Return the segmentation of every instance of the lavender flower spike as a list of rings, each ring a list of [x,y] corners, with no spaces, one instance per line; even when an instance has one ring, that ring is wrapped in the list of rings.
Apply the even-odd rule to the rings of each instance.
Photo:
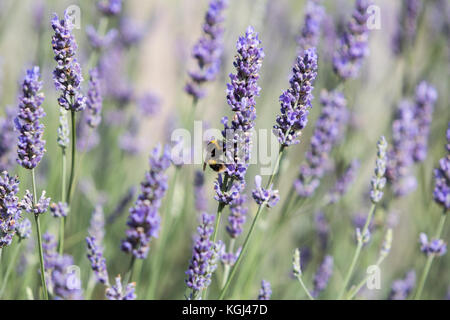
[[[27,169],[33,169],[40,163],[45,151],[45,142],[43,136],[44,125],[40,123],[40,119],[45,116],[45,112],[41,106],[44,100],[44,94],[39,91],[42,89],[42,83],[39,79],[40,76],[39,67],[34,67],[28,70],[22,85],[22,94],[19,100],[19,109],[17,117],[15,119],[15,125],[20,134],[18,140],[18,152],[17,162],[23,167]]]
[[[202,171],[198,170],[195,172],[194,181],[194,187],[195,205],[195,209],[199,212],[203,212],[207,210],[208,208],[208,202],[205,196],[204,183],[204,175]]]
[[[303,27],[297,40],[298,45],[301,50],[305,50],[313,47],[317,47],[319,41],[321,25],[323,19],[325,15],[325,11],[324,7],[320,4],[320,0],[308,0],[306,6],[306,10]]]
[[[222,23],[224,19],[223,14],[224,9],[227,8],[228,0],[210,0],[208,11],[205,16],[205,22],[203,26],[203,35],[194,46],[192,54],[197,61],[197,70],[189,73],[190,78],[184,90],[194,98],[194,102],[205,96],[205,92],[202,86],[205,82],[212,81],[215,79],[220,69],[221,59],[223,48],[223,31]]]
[[[426,157],[428,145],[428,141],[434,105],[438,97],[436,89],[425,81],[423,81],[416,87],[415,96],[415,118],[417,122],[417,132],[413,154],[414,162],[423,162]]]
[[[63,20],[58,17],[55,13],[52,20],[52,27],[55,33],[52,39],[52,45],[55,56],[54,59],[58,63],[53,73],[53,77],[56,89],[62,91],[58,101],[59,105],[69,111],[82,111],[85,107],[86,99],[81,93],[80,85],[83,80],[80,66],[75,57],[77,46],[75,39],[72,32],[74,27],[70,16],[65,11]]]
[[[262,280],[261,284],[261,288],[259,292],[258,299],[259,300],[270,300],[270,298],[272,294],[271,286],[269,282],[265,280]]]
[[[209,285],[211,281],[211,277],[217,266],[218,251],[214,242],[210,239],[214,231],[214,224],[215,218],[214,216],[203,213],[201,217],[201,224],[197,229],[197,233],[193,249],[192,257],[190,261],[188,269],[186,272],[187,278],[185,281],[187,285],[191,290],[190,296],[188,298],[192,300],[198,299],[202,290],[206,289]]]
[[[383,195],[383,190],[386,183],[385,173],[386,171],[386,155],[387,143],[383,135],[378,142],[377,147],[378,151],[377,152],[377,157],[375,170],[375,174],[371,181],[371,190],[370,195],[372,203],[376,204],[380,201]]]
[[[399,55],[403,53],[406,48],[412,44],[415,38],[418,21],[419,14],[421,10],[421,0],[406,0],[402,2],[401,13],[399,17],[398,29],[393,39],[393,50],[395,54]]]
[[[245,194],[238,194],[233,200],[230,204],[230,213],[228,219],[229,225],[225,228],[231,238],[237,238],[243,231],[243,227],[246,221],[246,217],[248,209],[245,205],[247,198]]]
[[[120,275],[115,278],[115,285],[108,287],[105,294],[107,299],[110,300],[135,300],[137,297],[135,293],[135,283],[131,283],[127,284],[127,286],[125,290],[125,292],[123,292],[123,288],[121,279]]]
[[[364,59],[369,53],[368,42],[369,34],[369,30],[367,26],[369,15],[367,11],[372,2],[369,0],[356,0],[355,7],[351,20],[347,24],[346,29],[340,40],[339,47],[335,53],[333,59],[333,69],[338,76],[344,80],[357,77]]]
[[[442,256],[446,253],[447,249],[447,244],[441,239],[433,239],[429,241],[427,236],[425,233],[421,233],[419,238],[421,246],[421,251],[428,256],[433,255],[438,256]]]
[[[439,160],[439,168],[435,169],[434,173],[435,179],[435,187],[433,195],[435,202],[443,207],[445,212],[446,211],[450,210],[450,121],[448,127],[446,134],[447,138],[447,143],[446,147],[447,151],[447,156]]]
[[[267,190],[262,187],[262,180],[261,176],[257,175],[256,177],[255,175],[255,183],[256,189],[253,190],[252,193],[253,198],[258,205],[262,205],[264,204],[269,208],[271,208],[275,206],[278,202],[280,198],[279,195],[278,190],[272,190],[272,186],[271,184]]]
[[[95,237],[87,237],[86,240],[88,251],[87,256],[91,263],[91,267],[95,274],[99,282],[105,285],[109,286],[108,274],[106,265],[106,261],[103,255],[103,250],[99,243]]]
[[[315,275],[314,280],[314,288],[312,294],[313,298],[317,298],[320,292],[324,290],[328,284],[328,282],[333,272],[333,257],[326,255],[324,259],[317,272]]]
[[[334,186],[330,191],[328,195],[330,204],[332,204],[337,202],[347,191],[356,178],[357,172],[360,166],[359,161],[354,159],[347,168],[343,174],[336,182]]]
[[[306,164],[301,166],[299,178],[294,183],[295,188],[300,197],[308,197],[312,196],[318,186],[323,175],[332,167],[332,163],[330,159],[330,154],[332,149],[342,136],[343,128],[348,118],[346,106],[346,101],[342,93],[338,91],[327,92],[323,91],[321,95],[321,101],[323,108],[320,116],[318,120],[311,140],[311,144],[310,148],[306,154]]]
[[[301,136],[301,131],[307,126],[309,110],[312,107],[311,102],[313,98],[312,92],[314,88],[313,85],[317,75],[317,57],[315,48],[309,48],[296,58],[297,60],[293,68],[293,74],[290,80],[290,88],[282,93],[279,99],[281,115],[277,116],[276,120],[276,124],[273,131],[281,145],[286,147],[301,142],[297,139]]]
[[[12,177],[5,171],[0,174],[0,249],[10,245],[12,241],[12,239],[16,232],[16,225],[19,220],[21,215],[21,211],[19,207],[19,198],[16,196],[19,191],[19,181],[17,177]]]
[[[33,196],[33,194],[28,190],[26,190],[26,193],[23,199],[19,204],[20,207],[27,212],[31,214],[38,215],[44,214],[48,210],[50,203],[51,199],[45,197],[47,191],[43,191],[37,203],[34,203]]]
[[[400,279],[396,280],[392,283],[391,290],[389,297],[390,300],[406,300],[411,292],[412,292],[416,284],[416,275],[414,270],[410,270],[406,275],[404,279]]]
[[[106,16],[117,16],[122,10],[122,0],[99,0],[97,4],[97,7],[100,12]]]
[[[87,120],[88,125],[92,128],[96,128],[100,124],[101,120],[101,113],[103,100],[102,98],[100,85],[99,74],[97,68],[90,70],[90,76],[89,87],[87,95],[87,101],[86,105],[88,113]]]
[[[16,115],[16,109],[11,107],[6,107],[5,109],[6,117],[4,118],[0,117],[0,172],[7,170],[11,170],[15,162],[15,150],[17,138],[17,134],[15,131],[14,119]]]
[[[52,203],[50,206],[50,210],[52,214],[53,217],[58,218],[66,217],[68,214],[70,210],[70,209],[67,203],[63,202],[59,202],[57,203]]]
[[[130,209],[130,213],[127,222],[129,228],[126,232],[126,238],[122,240],[121,248],[124,252],[131,253],[138,259],[146,259],[150,246],[150,242],[152,238],[158,236],[160,225],[160,217],[158,211],[161,205],[161,201],[165,194],[168,187],[168,178],[165,172],[170,167],[170,149],[166,146],[163,152],[161,146],[157,146],[153,151],[150,157],[150,170],[146,174],[145,179],[141,184],[141,192],[134,206]]]

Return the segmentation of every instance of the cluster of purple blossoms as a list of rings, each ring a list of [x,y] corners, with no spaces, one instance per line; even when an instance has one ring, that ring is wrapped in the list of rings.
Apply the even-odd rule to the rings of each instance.
[[[205,82],[212,81],[215,79],[220,69],[222,52],[223,50],[223,31],[222,23],[224,19],[223,12],[227,5],[228,0],[211,0],[209,6],[208,10],[205,16],[205,22],[203,26],[204,35],[200,38],[194,47],[192,55],[197,60],[198,70],[189,73],[190,79],[185,87],[185,91],[194,98],[194,102],[205,96],[205,92],[202,86]]]
[[[28,190],[26,190],[26,193],[23,199],[20,201],[19,206],[28,213],[35,215],[39,215],[44,214],[48,210],[50,203],[51,199],[45,197],[47,191],[43,191],[37,203],[34,202],[34,195]]]
[[[12,239],[16,232],[16,225],[19,220],[21,215],[21,211],[19,207],[19,201],[17,194],[19,191],[19,181],[17,177],[12,177],[5,171],[0,174],[0,249],[10,245],[12,241]]]
[[[313,97],[312,92],[314,88],[313,85],[317,75],[317,57],[315,48],[309,48],[296,58],[297,60],[293,68],[293,74],[290,80],[290,88],[282,93],[279,99],[281,115],[277,116],[276,120],[277,124],[274,127],[274,133],[278,138],[279,143],[284,147],[299,143],[298,137],[301,135],[301,131],[307,126],[309,110],[312,106],[311,104]]]
[[[269,208],[271,208],[275,206],[278,202],[280,198],[278,191],[279,190],[273,190],[273,185],[271,185],[266,189],[262,187],[262,180],[261,176],[257,175],[255,177],[255,187],[256,187],[252,192],[252,196],[255,201],[258,205],[265,205]]]
[[[316,273],[314,277],[314,288],[312,292],[312,296],[316,298],[319,296],[320,292],[324,290],[327,286],[330,278],[332,276],[334,264],[333,259],[334,258],[328,255],[326,255],[322,263]]]
[[[446,211],[450,210],[450,122],[449,122],[446,134],[447,142],[446,148],[447,152],[447,156],[439,160],[439,168],[435,169],[434,173],[435,181],[435,187],[433,195],[435,202],[442,206],[445,212]]]
[[[416,275],[414,270],[411,270],[406,274],[404,279],[400,279],[393,281],[391,288],[391,291],[389,295],[389,299],[392,300],[406,300],[415,287],[416,283]]]
[[[153,151],[149,160],[150,166],[150,170],[146,172],[145,179],[141,184],[141,193],[134,205],[130,210],[130,214],[127,221],[128,229],[126,232],[126,237],[122,242],[121,249],[128,253],[132,253],[137,259],[146,259],[150,247],[150,242],[152,238],[158,236],[160,225],[160,216],[158,212],[161,205],[161,201],[165,194],[168,187],[168,178],[165,172],[169,167],[171,163],[170,156],[170,149],[166,146],[162,152],[161,146],[157,146]]]
[[[107,48],[116,40],[118,36],[118,32],[116,29],[112,29],[107,32],[106,35],[102,36],[98,34],[97,30],[91,25],[86,28],[86,34],[89,42],[92,47],[97,50],[101,50]]]
[[[74,268],[74,262],[72,256],[68,255],[59,255],[56,250],[57,246],[57,243],[54,236],[46,232],[43,237],[43,241],[42,245],[43,249],[45,271],[47,275],[46,279],[48,288],[56,300],[81,300],[83,299],[81,287],[81,282],[77,273],[77,269]]]
[[[198,170],[195,172],[194,181],[194,187],[195,207],[196,211],[201,212],[205,212],[208,208],[208,203],[207,199],[205,195],[204,184],[204,175],[202,171]]]
[[[236,74],[230,74],[231,83],[227,84],[227,102],[234,114],[230,124],[228,117],[223,117],[221,121],[224,126],[222,133],[224,139],[226,170],[226,174],[234,180],[238,180],[243,181],[248,167],[248,163],[250,156],[250,147],[251,141],[250,132],[253,128],[256,117],[256,103],[255,98],[259,96],[260,88],[257,83],[259,77],[259,73],[264,55],[263,49],[259,47],[260,41],[257,34],[252,27],[248,27],[244,36],[239,37],[236,47],[237,51],[236,59],[233,64],[236,69]]]
[[[229,205],[230,213],[228,219],[229,225],[227,225],[226,230],[231,238],[237,238],[243,231],[243,227],[246,221],[246,217],[248,209],[245,205],[247,198],[245,194],[238,194]]]
[[[139,43],[143,38],[145,34],[145,26],[139,23],[134,19],[126,18],[128,17],[124,16],[120,18],[119,27],[119,31],[120,41],[123,46],[128,47],[139,44]]]
[[[433,255],[438,256],[442,256],[446,253],[447,249],[447,244],[441,239],[433,239],[429,241],[427,236],[425,233],[421,233],[420,236],[421,251],[428,256]]]
[[[50,206],[50,211],[53,217],[58,218],[67,217],[68,213],[69,213],[70,209],[67,203],[65,202],[60,202],[56,203],[52,203]]]
[[[399,17],[399,25],[398,29],[393,38],[393,49],[394,53],[398,55],[402,54],[407,47],[411,45],[415,38],[419,15],[421,8],[421,0],[406,0],[402,2],[401,11]]]
[[[319,0],[308,0],[306,7],[306,11],[304,20],[304,24],[299,36],[298,35],[297,42],[300,50],[305,50],[318,45],[321,31],[321,23],[324,18],[325,14],[325,8],[321,5]]]
[[[357,77],[364,59],[369,53],[368,41],[369,39],[369,30],[367,26],[367,22],[369,17],[368,8],[373,3],[369,0],[356,0],[355,7],[351,20],[347,24],[346,29],[340,39],[339,46],[334,55],[333,60],[333,69],[338,76],[344,80]]]
[[[8,107],[4,109],[6,114],[5,118],[0,117],[0,172],[12,169],[15,162],[15,143],[17,140],[17,135],[15,131],[14,119],[16,115],[15,108]]]
[[[43,138],[44,125],[40,123],[40,119],[45,116],[45,112],[41,106],[44,100],[44,94],[39,91],[42,89],[42,83],[39,79],[40,76],[39,67],[34,67],[28,70],[22,85],[22,94],[19,100],[19,109],[18,114],[14,121],[16,128],[19,132],[17,156],[17,162],[23,167],[27,169],[33,169],[40,163],[45,151],[45,142]]]
[[[423,162],[426,158],[428,146],[428,141],[434,105],[438,97],[436,89],[425,81],[423,81],[416,87],[415,94],[415,118],[417,122],[417,133],[415,137],[415,144],[413,152],[413,157],[415,162]]]
[[[97,3],[97,7],[100,12],[106,16],[116,16],[121,13],[122,7],[122,0],[99,0]]]
[[[108,287],[105,294],[107,299],[110,300],[135,300],[137,297],[135,293],[135,283],[130,283],[126,285],[125,292],[124,292],[122,284],[121,278],[122,277],[118,276],[115,279],[115,285]]]
[[[32,226],[30,220],[26,218],[24,218],[24,219],[16,224],[16,235],[20,238],[18,239],[22,240],[30,238],[32,230],[31,232],[31,230]]]
[[[388,159],[386,171],[386,176],[388,180],[392,185],[396,196],[401,196],[406,195],[413,191],[417,185],[417,181],[410,171],[411,167],[414,162],[413,158],[414,138],[417,134],[417,127],[414,118],[414,106],[409,102],[405,100],[400,103],[396,112],[395,118],[392,125],[392,146],[388,153]]]
[[[216,244],[210,239],[214,231],[214,224],[215,218],[214,216],[203,213],[201,217],[201,223],[197,229],[197,236],[196,236],[192,252],[192,257],[189,263],[188,269],[186,272],[187,278],[185,281],[187,286],[192,290],[190,295],[188,298],[192,300],[196,300],[201,292],[208,287],[211,281],[211,277],[217,266],[218,252]]]
[[[60,20],[56,13],[52,20],[52,27],[55,33],[52,39],[52,45],[55,56],[54,59],[58,63],[53,73],[53,77],[56,89],[62,92],[58,100],[59,105],[69,111],[80,111],[85,108],[86,98],[82,95],[80,86],[83,79],[80,65],[77,61],[75,57],[77,46],[75,39],[72,32],[74,27],[71,17],[65,11],[64,18]]]
[[[267,280],[262,280],[261,285],[260,292],[259,290],[258,300],[270,300],[272,293],[270,282],[266,281]]]
[[[94,236],[90,236],[86,238],[87,247],[88,251],[87,256],[91,263],[91,267],[95,274],[98,281],[103,284],[109,286],[109,282],[107,269],[106,264],[106,260],[103,256],[103,248],[99,244],[98,240]]]
[[[87,98],[86,105],[88,114],[87,117],[87,121],[88,125],[92,128],[97,128],[101,121],[101,115],[102,105],[103,101],[101,92],[99,74],[97,67],[89,71],[90,77],[89,86],[87,94]]]
[[[386,183],[386,179],[385,177],[387,157],[386,154],[387,147],[388,145],[383,135],[379,140],[377,144],[377,153],[376,166],[374,172],[375,173],[371,180],[371,188],[370,195],[372,203],[376,204],[380,201],[383,196],[383,190]]]
[[[336,203],[348,190],[351,185],[354,181],[356,177],[360,164],[358,160],[353,160],[349,166],[345,170],[341,177],[339,177],[335,184],[328,194],[329,202],[331,204]]]
[[[220,246],[219,257],[220,257],[220,261],[226,266],[233,266],[236,262],[240,255],[242,250],[242,247],[239,247],[236,251],[236,252],[231,251],[227,252],[225,244],[224,244]]]
[[[308,197],[312,196],[317,188],[320,184],[320,180],[323,176],[332,166],[330,159],[331,150],[342,136],[343,129],[348,117],[348,113],[346,107],[346,101],[342,93],[337,91],[330,91],[332,92],[323,91],[321,95],[321,103],[323,107],[320,117],[317,121],[313,135],[311,139],[311,144],[310,148],[306,154],[307,163],[301,166],[299,178],[294,182],[294,186],[298,194],[302,197]]]
[[[329,234],[330,230],[330,226],[324,213],[324,212],[320,211],[318,212],[317,212],[314,219],[316,232],[319,239],[320,246],[322,250],[325,250],[327,246],[328,242]]]

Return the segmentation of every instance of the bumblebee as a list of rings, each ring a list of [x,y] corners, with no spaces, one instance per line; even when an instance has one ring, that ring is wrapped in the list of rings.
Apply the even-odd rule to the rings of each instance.
[[[203,165],[203,171],[205,171],[207,164],[214,171],[219,173],[224,171],[225,169],[224,161],[223,160],[225,149],[222,142],[215,139],[211,139],[208,143],[206,147],[206,156]]]

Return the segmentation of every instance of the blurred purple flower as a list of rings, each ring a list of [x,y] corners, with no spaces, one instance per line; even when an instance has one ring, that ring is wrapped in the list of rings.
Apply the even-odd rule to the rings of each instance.
[[[107,32],[106,35],[102,36],[98,34],[97,30],[91,25],[90,25],[86,27],[86,34],[89,42],[92,47],[97,50],[102,50],[107,48],[116,40],[118,36],[118,32],[116,29],[112,29]]]
[[[138,108],[141,113],[145,116],[152,116],[156,114],[160,111],[161,107],[161,101],[159,97],[153,93],[151,92],[147,92],[147,93],[140,97],[137,101]]]
[[[87,94],[87,100],[86,107],[87,117],[86,115],[88,125],[92,128],[97,128],[101,121],[101,114],[103,101],[100,83],[99,74],[97,67],[89,71],[90,77],[89,86]]]
[[[259,292],[258,299],[259,300],[270,300],[272,293],[270,282],[266,281],[267,280],[262,280],[261,284],[261,288]]]
[[[429,241],[427,236],[425,233],[421,233],[419,238],[421,246],[421,251],[428,256],[433,255],[438,256],[442,256],[446,253],[447,249],[447,244],[441,239],[432,239]]]
[[[194,183],[194,187],[195,207],[196,211],[201,212],[205,212],[208,208],[208,202],[205,194],[204,185],[204,175],[202,171],[198,170],[196,172],[195,170]]]
[[[322,250],[325,250],[327,246],[329,236],[330,228],[329,224],[325,215],[322,211],[320,211],[315,214],[315,220],[314,218],[316,232],[319,239],[319,242]]]
[[[57,203],[52,203],[50,206],[50,211],[53,217],[58,218],[66,217],[68,214],[70,209],[67,203],[63,202],[59,202]]]
[[[317,47],[319,41],[321,30],[321,24],[323,19],[325,15],[325,11],[324,7],[320,4],[320,0],[308,0],[306,5],[306,9],[304,20],[304,24],[297,39],[298,45],[301,51],[308,49],[312,47]]]
[[[416,284],[416,275],[414,270],[411,270],[406,274],[404,279],[400,279],[393,281],[391,288],[391,291],[389,295],[389,299],[392,300],[406,300],[411,292],[412,292]]]
[[[273,185],[269,185],[268,189],[264,189],[262,186],[262,180],[261,176],[257,175],[255,177],[255,187],[256,187],[252,192],[252,196],[255,201],[258,205],[262,205],[265,204],[268,208],[272,208],[273,207],[277,204],[280,198],[278,191],[279,190],[274,190],[272,189]]]
[[[15,150],[17,138],[17,133],[15,130],[14,119],[16,115],[15,113],[15,109],[11,107],[6,107],[5,109],[6,117],[0,117],[0,172],[7,170],[11,170],[15,162]]]
[[[121,279],[120,275],[115,278],[115,285],[108,287],[105,294],[107,299],[110,300],[135,300],[137,297],[135,293],[135,283],[131,283],[127,284],[125,291],[124,293]]]
[[[109,286],[108,274],[106,264],[106,260],[103,256],[103,249],[101,246],[101,241],[97,240],[94,236],[91,236],[86,238],[87,247],[88,251],[87,256],[91,263],[91,267],[95,274],[98,281],[103,284]]]
[[[435,187],[433,195],[435,202],[442,206],[444,209],[444,211],[448,211],[450,208],[450,122],[449,122],[446,134],[447,142],[446,148],[447,152],[447,156],[439,160],[439,168],[435,169],[434,173],[435,181]]]
[[[335,203],[347,192],[349,188],[353,183],[356,178],[357,173],[360,166],[359,160],[353,160],[349,166],[345,170],[343,174],[338,179],[333,187],[328,194],[329,200],[331,204]]]
[[[324,290],[327,286],[330,278],[332,276],[334,263],[333,262],[333,257],[328,255],[327,255],[319,267],[314,277],[314,288],[312,292],[312,296],[316,298],[319,296],[320,292]]]
[[[18,239],[22,240],[30,238],[32,230],[31,231],[32,227],[30,220],[27,218],[23,218],[21,222],[16,223],[16,235],[20,238]]]
[[[21,216],[21,211],[19,205],[19,198],[16,196],[19,191],[19,181],[17,177],[12,177],[4,170],[0,175],[0,249],[10,245],[14,234],[15,236],[17,224]]]
[[[246,194],[240,194],[235,197],[229,206],[230,210],[230,213],[228,217],[228,221],[229,225],[226,226],[226,230],[231,238],[237,238],[243,231],[243,226],[246,221],[246,216],[248,209],[245,204],[247,200]]]
[[[121,13],[122,9],[122,0],[99,0],[97,3],[97,7],[99,11],[103,14],[107,16],[115,16]]]
[[[411,46],[416,36],[416,32],[418,20],[422,5],[420,0],[406,0],[402,1],[401,10],[398,19],[398,28],[393,38],[393,50],[395,54],[399,55],[403,53],[407,47]]]

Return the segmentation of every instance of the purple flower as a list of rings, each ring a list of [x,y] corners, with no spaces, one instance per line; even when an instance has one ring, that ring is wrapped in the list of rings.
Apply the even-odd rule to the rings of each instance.
[[[88,231],[89,236],[94,237],[99,242],[97,243],[102,243],[104,238],[105,232],[104,226],[105,226],[103,207],[101,205],[97,205],[92,213],[90,224]]]
[[[370,195],[372,203],[376,204],[380,201],[383,195],[383,190],[386,183],[385,173],[386,171],[386,158],[387,143],[383,135],[379,140],[377,144],[377,155],[376,166],[374,172],[375,173],[371,180],[371,188]]]
[[[120,275],[115,278],[115,285],[108,287],[105,294],[107,299],[110,300],[135,300],[137,297],[135,293],[135,283],[131,283],[127,284],[125,291],[124,293]]]
[[[258,299],[259,300],[270,300],[272,293],[270,282],[266,281],[267,280],[262,280],[261,284],[261,288],[259,292]]]
[[[121,13],[122,7],[122,0],[99,0],[97,3],[97,7],[100,12],[106,16],[115,16]]]
[[[116,29],[112,29],[108,31],[106,35],[102,36],[98,34],[97,30],[91,25],[89,25],[86,29],[86,34],[89,42],[94,49],[98,50],[107,48],[116,40],[118,36],[118,32]]]
[[[62,91],[58,101],[59,105],[69,111],[82,111],[85,107],[86,99],[81,93],[80,85],[83,80],[82,75],[81,68],[75,57],[77,46],[75,39],[72,32],[74,26],[71,18],[66,11],[63,19],[59,20],[59,17],[55,13],[52,19],[52,27],[55,33],[52,39],[52,45],[55,56],[54,59],[58,63],[53,73],[53,77],[56,89]]]
[[[322,263],[319,267],[314,277],[314,288],[312,294],[312,296],[316,298],[319,296],[320,292],[324,290],[327,286],[330,278],[333,272],[333,257],[326,255]]]
[[[257,175],[256,177],[255,175],[255,184],[256,188],[252,192],[252,196],[255,201],[258,205],[262,205],[264,204],[269,208],[271,208],[275,206],[278,202],[280,198],[278,191],[279,190],[274,190],[272,189],[273,185],[272,184],[267,188],[269,189],[264,189],[261,184],[262,184],[262,180],[261,176]]]
[[[101,113],[103,100],[100,85],[99,74],[97,68],[95,68],[89,71],[90,77],[86,106],[88,115],[87,116],[87,121],[88,125],[92,128],[96,128],[100,124],[101,120]]]
[[[186,284],[191,290],[190,296],[188,298],[191,300],[195,300],[199,298],[201,291],[207,288],[211,281],[211,277],[217,266],[218,252],[219,251],[216,245],[210,239],[214,231],[214,224],[215,218],[214,216],[203,213],[201,217],[201,223],[197,229],[197,234],[194,243],[191,261],[190,259],[188,270],[184,273],[187,275]]]
[[[106,264],[106,260],[103,256],[103,249],[100,245],[98,240],[94,237],[91,236],[86,238],[87,247],[88,251],[87,256],[91,263],[91,267],[95,274],[99,282],[108,286],[109,286],[108,274]]]
[[[241,253],[242,249],[242,247],[239,247],[236,252],[229,251],[228,253],[226,250],[226,246],[224,245],[223,244],[220,248],[219,257],[220,255],[220,261],[226,266],[233,266],[236,262],[238,258]]]
[[[450,123],[449,121],[447,132],[446,134],[447,138],[447,143],[446,147],[447,151],[447,156],[439,160],[439,168],[434,170],[435,184],[435,188],[433,193],[433,197],[436,203],[437,203],[443,207],[446,212],[450,209]]]
[[[399,22],[398,24],[398,28],[393,38],[393,49],[394,53],[398,55],[402,54],[407,47],[412,45],[415,38],[419,15],[422,6],[420,0],[406,0],[402,2],[401,11],[398,18]]]
[[[406,275],[404,279],[400,279],[393,281],[391,288],[391,291],[389,295],[389,299],[392,300],[406,300],[411,292],[412,292],[416,284],[416,275],[414,270],[410,270]]]
[[[19,191],[19,181],[17,177],[12,177],[5,171],[0,174],[0,249],[10,245],[12,241],[12,239],[16,232],[16,227],[21,215],[21,211],[19,205],[19,201],[17,194]]]
[[[152,116],[156,114],[160,111],[161,107],[161,101],[159,97],[153,93],[152,92],[148,92],[141,97],[137,100],[137,104],[140,112],[145,116]]]
[[[357,77],[364,59],[369,53],[368,41],[369,37],[369,30],[367,26],[367,22],[370,15],[367,11],[372,2],[369,0],[356,0],[355,7],[351,20],[347,24],[346,29],[340,39],[339,46],[333,57],[333,69],[338,76],[344,80]]]
[[[22,209],[31,214],[38,215],[44,214],[48,210],[50,203],[51,199],[45,197],[47,191],[43,191],[37,203],[34,203],[33,196],[33,194],[28,190],[26,190],[26,193],[22,201],[20,201],[19,205]]]
[[[83,299],[81,287],[81,282],[76,268],[74,268],[74,263],[73,258],[69,255],[59,255],[56,250],[57,244],[55,237],[50,234],[46,233],[43,238],[44,263],[45,267],[47,286],[55,300],[81,300]]]
[[[225,205],[229,205],[236,199],[237,199],[245,187],[245,182],[241,182],[237,181],[237,182],[231,184],[231,186],[227,189],[225,185],[222,174],[218,174],[217,180],[214,183],[214,189],[216,194],[214,197],[216,201]]]
[[[11,170],[15,162],[15,149],[17,138],[17,134],[15,131],[14,119],[16,115],[15,109],[10,107],[5,108],[6,117],[4,118],[0,117],[0,172],[7,170]]]
[[[322,211],[320,211],[316,213],[315,218],[315,227],[316,231],[322,250],[325,250],[327,246],[329,235],[330,230],[330,226],[325,215]]]
[[[207,210],[208,208],[208,203],[207,199],[205,195],[204,184],[204,175],[202,171],[198,170],[196,172],[195,170],[194,183],[194,189],[195,205],[195,209],[199,212],[203,212]]]
[[[141,193],[134,205],[130,210],[130,214],[127,221],[128,229],[126,232],[126,238],[122,240],[121,248],[124,252],[131,253],[138,259],[146,259],[150,246],[150,242],[152,238],[158,236],[160,225],[160,216],[158,212],[161,205],[161,201],[165,194],[168,187],[168,178],[165,172],[170,167],[170,149],[166,146],[163,151],[160,145],[153,150],[149,160],[150,166],[150,170],[146,172],[145,179],[141,184]]]
[[[244,36],[240,36],[236,46],[237,50],[237,54],[233,64],[236,69],[236,74],[230,74],[231,83],[227,84],[227,102],[234,114],[230,122],[227,117],[222,118],[222,123],[224,126],[222,133],[224,140],[226,174],[233,180],[243,180],[247,171],[250,154],[251,136],[250,131],[254,126],[254,121],[256,118],[256,103],[255,98],[259,95],[260,89],[257,82],[264,55],[262,48],[259,48],[260,42],[257,34],[252,27],[248,27]]]
[[[421,233],[419,238],[421,246],[421,251],[428,256],[433,255],[438,256],[442,256],[446,253],[447,249],[447,246],[445,242],[441,239],[433,239],[429,241],[427,236],[425,233]]]
[[[86,112],[82,112],[81,117],[77,121],[76,129],[76,133],[77,137],[76,146],[78,150],[84,152],[88,152],[99,145],[100,141],[100,137],[98,131],[94,130],[88,125],[88,121],[91,116]]]
[[[205,82],[212,81],[215,79],[220,69],[223,46],[223,31],[222,23],[224,19],[223,12],[227,5],[228,1],[226,0],[211,0],[205,16],[205,22],[203,26],[203,35],[194,46],[192,54],[197,61],[197,70],[189,72],[190,79],[185,87],[185,91],[194,98],[194,102],[205,96],[205,92],[202,87]]]
[[[20,240],[22,240],[30,238],[32,230],[31,231],[32,226],[30,220],[26,218],[24,218],[24,219],[16,224],[16,233]]]
[[[299,36],[298,35],[297,42],[300,50],[305,50],[313,47],[317,47],[319,41],[321,30],[321,24],[323,19],[325,15],[325,8],[321,5],[319,0],[308,0],[306,7],[306,11],[304,19],[304,24]]]
[[[417,126],[414,117],[414,107],[409,101],[402,101],[399,105],[392,126],[392,146],[388,153],[388,159],[386,171],[386,176],[388,180],[393,186],[394,192],[396,196],[402,196],[406,195],[414,190],[417,184],[415,177],[411,173],[411,167],[413,163],[413,158],[414,138],[417,134]]]
[[[358,160],[353,160],[347,168],[342,175],[336,182],[334,186],[330,191],[328,195],[330,204],[335,203],[345,194],[356,178],[357,173],[360,165]]]
[[[45,142],[43,136],[44,125],[40,123],[40,119],[45,116],[45,112],[41,106],[44,100],[44,94],[39,91],[42,89],[42,82],[38,80],[40,76],[39,67],[34,67],[28,70],[22,85],[22,94],[19,100],[19,109],[17,117],[15,119],[15,124],[16,128],[19,132],[17,156],[17,162],[23,167],[27,169],[33,169],[40,163],[45,151]]]
[[[246,215],[249,209],[245,205],[247,198],[245,194],[238,194],[229,205],[230,213],[228,217],[228,221],[229,225],[227,225],[226,230],[231,238],[237,238],[243,231],[243,226],[246,221]]]
[[[346,106],[346,101],[342,93],[335,91],[329,92],[323,91],[321,95],[321,101],[323,108],[320,116],[317,121],[314,133],[311,139],[311,144],[310,148],[306,154],[307,163],[301,166],[299,178],[295,180],[294,185],[297,192],[301,197],[311,197],[319,185],[322,177],[332,166],[330,158],[330,154],[333,147],[342,136],[343,128],[347,121],[348,117]]]
[[[60,202],[56,203],[52,203],[50,206],[50,211],[53,217],[57,218],[66,217],[68,214],[70,210],[70,209],[67,203],[63,202]]]
[[[311,104],[313,97],[312,92],[314,88],[313,85],[317,75],[317,57],[315,48],[311,48],[306,50],[298,56],[293,68],[293,74],[290,80],[290,88],[282,93],[279,99],[281,115],[277,116],[273,131],[281,145],[286,147],[293,144],[298,144],[301,132],[306,126],[308,121],[307,117],[312,106]]]
[[[124,17],[122,17],[119,23],[120,40],[123,45],[127,47],[138,44],[141,41],[145,34],[144,32],[144,28],[141,24],[137,23],[135,19],[131,19]]]
[[[436,89],[425,81],[423,81],[416,87],[415,96],[415,118],[417,122],[417,133],[415,137],[415,144],[413,154],[414,162],[423,162],[426,157],[428,145],[428,140],[434,105],[438,97]]]

